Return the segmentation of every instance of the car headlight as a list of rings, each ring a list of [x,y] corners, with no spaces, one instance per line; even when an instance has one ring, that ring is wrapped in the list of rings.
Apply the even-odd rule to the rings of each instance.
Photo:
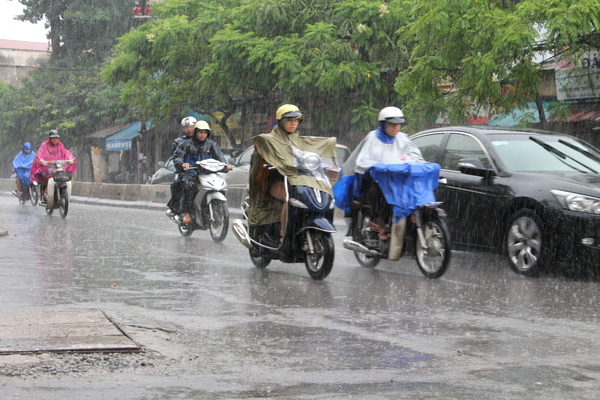
[[[575,193],[558,190],[551,190],[551,193],[556,197],[563,207],[573,211],[577,211],[598,214],[600,214],[600,199],[593,197]]]

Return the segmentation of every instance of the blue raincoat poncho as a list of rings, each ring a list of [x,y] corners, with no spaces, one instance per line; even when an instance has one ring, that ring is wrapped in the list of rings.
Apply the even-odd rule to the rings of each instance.
[[[344,211],[351,212],[353,198],[361,199],[363,178],[365,172],[369,172],[380,188],[388,204],[392,206],[393,215],[397,218],[401,218],[409,216],[421,205],[435,201],[434,191],[438,185],[440,165],[433,163],[425,162],[419,150],[402,131],[394,137],[386,135],[383,131],[383,123],[377,130],[370,132],[356,148],[342,168],[340,179],[333,189],[336,206]]]
[[[30,171],[34,160],[37,154],[32,150],[28,154],[23,151],[27,149],[31,150],[32,148],[31,144],[27,141],[23,146],[23,150],[17,154],[12,163],[14,170],[21,182],[23,188],[27,188],[31,180],[30,177]]]

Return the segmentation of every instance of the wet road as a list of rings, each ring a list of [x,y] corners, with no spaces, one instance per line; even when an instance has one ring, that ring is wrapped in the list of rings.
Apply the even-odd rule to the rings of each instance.
[[[43,374],[34,378],[0,376],[0,399],[88,398],[93,399],[233,399],[244,398],[323,399],[353,398],[366,399],[597,399],[600,394],[600,317],[599,312],[600,282],[552,275],[533,280],[514,275],[497,256],[456,252],[450,270],[440,280],[428,280],[419,273],[414,261],[384,262],[374,270],[361,269],[351,253],[341,247],[342,233],[336,235],[336,260],[331,275],[323,282],[312,281],[301,264],[289,265],[273,262],[265,272],[254,269],[243,246],[230,234],[222,244],[213,244],[208,232],[196,231],[190,238],[182,238],[163,212],[73,204],[65,221],[58,216],[47,217],[41,207],[19,206],[14,198],[0,197],[0,227],[8,230],[9,236],[0,238],[0,311],[101,309],[152,352],[160,355],[156,364],[124,371],[93,371],[57,377]]]

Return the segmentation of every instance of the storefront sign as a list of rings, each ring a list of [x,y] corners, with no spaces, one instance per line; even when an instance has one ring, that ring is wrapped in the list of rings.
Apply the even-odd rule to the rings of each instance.
[[[555,73],[557,96],[558,101],[573,101],[596,100],[600,97],[600,63],[597,53],[587,53],[577,62],[567,59],[562,59],[557,62]]]
[[[128,139],[130,140],[107,140],[106,143],[105,150],[108,151],[130,150],[132,149],[132,140]]]

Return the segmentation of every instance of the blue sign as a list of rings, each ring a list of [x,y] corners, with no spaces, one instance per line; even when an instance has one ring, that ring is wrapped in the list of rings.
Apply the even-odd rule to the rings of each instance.
[[[124,140],[107,140],[105,143],[105,150],[108,151],[132,150],[132,140],[128,139]]]

